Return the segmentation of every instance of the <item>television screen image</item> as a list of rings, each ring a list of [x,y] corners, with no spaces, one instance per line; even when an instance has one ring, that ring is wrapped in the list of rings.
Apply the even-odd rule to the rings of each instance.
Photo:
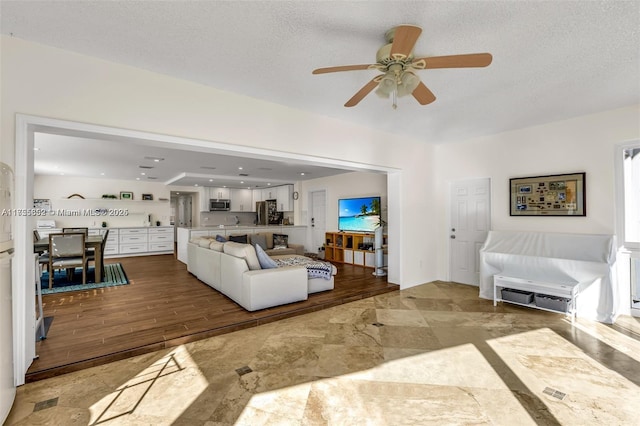
[[[341,231],[356,232],[374,232],[380,222],[381,200],[379,196],[342,199],[338,199],[338,229]]]

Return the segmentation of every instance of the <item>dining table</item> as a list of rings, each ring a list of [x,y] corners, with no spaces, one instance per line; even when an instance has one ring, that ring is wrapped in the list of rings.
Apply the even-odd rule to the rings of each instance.
[[[95,255],[94,268],[96,276],[96,282],[102,282],[104,278],[103,258],[104,254],[103,247],[103,235],[89,235],[85,237],[85,249],[93,248],[95,251]],[[42,238],[34,242],[34,253],[40,253],[49,250],[49,239],[47,236],[46,238]]]

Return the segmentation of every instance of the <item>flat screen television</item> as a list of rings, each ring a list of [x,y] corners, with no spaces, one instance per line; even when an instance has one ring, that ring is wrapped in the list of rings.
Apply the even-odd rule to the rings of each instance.
[[[374,232],[380,222],[381,200],[380,196],[374,196],[370,197],[338,199],[338,227],[339,231],[352,232]]]

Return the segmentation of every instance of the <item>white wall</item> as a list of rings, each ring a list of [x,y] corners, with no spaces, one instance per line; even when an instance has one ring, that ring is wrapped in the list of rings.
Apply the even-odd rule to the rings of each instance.
[[[54,212],[59,209],[68,210],[72,212],[79,212],[81,216],[66,216],[58,214],[49,215],[46,219],[54,219],[57,227],[76,226],[99,227],[102,221],[113,227],[136,226],[148,226],[148,215],[152,216],[151,224],[160,221],[162,225],[169,225],[170,205],[169,201],[170,189],[162,183],[130,181],[121,180],[59,176],[37,175],[34,180],[34,199],[49,199]],[[134,192],[134,200],[109,200],[101,198],[103,194],[111,194],[119,196],[121,191]],[[82,214],[83,209],[103,208],[116,210],[106,216],[90,216]],[[153,194],[153,201],[142,201],[142,194]],[[74,198],[68,199],[71,194],[81,194],[85,199]],[[120,211],[126,211],[126,215],[121,215]],[[160,197],[167,200],[160,202]]]
[[[640,135],[640,105],[629,107],[518,130],[450,145],[439,145],[436,150],[437,163],[436,167],[437,185],[436,205],[441,206],[438,210],[438,275],[440,279],[448,279],[448,211],[448,186],[451,181],[489,176],[492,183],[492,229],[529,231],[610,234],[615,234],[614,149],[614,145],[626,140],[637,139]],[[567,173],[586,172],[586,217],[509,217],[509,178]]]
[[[404,287],[435,279],[435,237],[432,233],[436,216],[432,204],[431,182],[434,178],[432,168],[433,147],[411,139],[316,115],[166,76],[25,41],[13,37],[1,36],[2,57],[0,73],[2,90],[0,109],[0,161],[14,165],[16,113],[74,121],[248,147],[313,156],[326,159],[327,165],[349,162],[375,166],[385,170],[400,169],[404,184],[394,195],[399,202],[389,208],[390,232],[394,232],[396,240],[389,239],[390,246],[398,245],[396,252],[410,254],[399,259]]]
[[[301,216],[307,216],[307,223],[302,223],[302,225],[310,226],[309,201],[308,192],[318,190],[325,190],[327,199],[326,212],[326,231],[338,231],[338,199],[343,198],[352,198],[374,196],[381,196],[381,206],[383,219],[387,220],[387,175],[378,173],[354,172],[323,178],[304,181],[300,183],[300,191],[299,204],[302,211],[308,213]]]

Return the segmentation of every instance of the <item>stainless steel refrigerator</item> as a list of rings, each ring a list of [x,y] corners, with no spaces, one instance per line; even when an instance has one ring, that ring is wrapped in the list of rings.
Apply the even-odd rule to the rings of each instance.
[[[16,390],[14,378],[13,353],[12,288],[12,275],[11,264],[13,256],[12,221],[12,215],[5,213],[11,211],[12,206],[11,199],[13,188],[13,174],[11,168],[4,163],[0,163],[0,213],[4,210],[5,214],[0,214],[0,423],[4,423],[14,401]]]
[[[269,200],[256,202],[256,225],[270,225],[281,224],[283,217],[283,213],[277,211],[277,200]]]

